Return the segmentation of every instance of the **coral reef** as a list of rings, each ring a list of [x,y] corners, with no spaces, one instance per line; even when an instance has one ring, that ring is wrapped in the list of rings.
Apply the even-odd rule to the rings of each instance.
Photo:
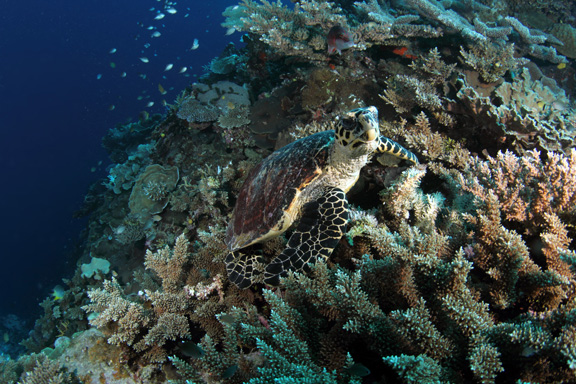
[[[22,344],[29,354],[0,360],[1,382],[218,383],[364,383],[368,382],[449,383],[576,382],[576,151],[573,143],[576,133],[573,2],[468,0],[334,1],[299,0],[289,7],[281,2],[245,0],[225,10],[225,26],[245,33],[243,48],[228,47],[205,67],[206,74],[183,91],[164,116],[142,116],[139,121],[113,127],[103,140],[112,161],[107,178],[92,187],[81,212],[89,215],[85,241],[74,274],[40,304],[44,312]],[[311,134],[333,128],[342,111],[374,104],[380,112],[380,132],[414,152],[422,164],[406,168],[381,155],[364,168],[348,196],[351,213],[347,231],[327,262],[317,262],[308,273],[290,273],[276,289],[259,284],[241,291],[226,278],[224,234],[241,186],[251,169],[274,149]],[[328,33],[337,25],[350,35],[355,44],[335,55],[327,51]],[[285,237],[261,244],[262,257],[272,259],[285,248]]]

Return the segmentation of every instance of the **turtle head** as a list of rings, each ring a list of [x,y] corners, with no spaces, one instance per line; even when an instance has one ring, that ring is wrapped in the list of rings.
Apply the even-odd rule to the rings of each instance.
[[[350,150],[352,152],[361,155],[374,152],[378,144],[380,134],[378,120],[378,110],[373,106],[354,109],[345,114],[341,119],[336,127],[336,140],[339,145]]]

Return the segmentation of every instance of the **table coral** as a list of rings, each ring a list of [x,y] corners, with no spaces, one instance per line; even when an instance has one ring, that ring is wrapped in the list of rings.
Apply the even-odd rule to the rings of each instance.
[[[537,147],[552,151],[567,151],[574,146],[574,139],[576,131],[572,125],[574,112],[565,107],[568,102],[563,90],[555,90],[544,83],[544,79],[532,79],[530,71],[524,67],[512,82],[505,82],[495,88],[494,97],[484,97],[479,94],[463,79],[456,98],[464,104],[457,106],[451,103],[448,107],[450,111],[458,113],[464,109],[475,116],[477,126],[486,131],[490,131],[497,135],[510,137],[512,147],[520,153],[532,148]]]
[[[549,32],[560,40],[562,44],[557,47],[558,51],[564,55],[573,59],[576,58],[576,28],[568,24],[556,23]]]
[[[231,26],[240,31],[246,31],[258,35],[261,41],[287,56],[296,56],[304,59],[316,61],[323,61],[326,47],[326,37],[331,27],[337,24],[347,28],[347,22],[340,9],[330,2],[319,2],[312,0],[301,1],[296,4],[293,11],[285,6],[280,2],[273,3],[266,1],[257,2],[249,0],[244,0],[238,8],[229,7],[224,13],[227,18],[224,25]]]
[[[204,104],[202,103],[193,96],[190,96],[183,99],[178,106],[177,116],[181,119],[188,121],[190,123],[200,123],[211,122],[217,120],[220,114],[219,110],[215,106]]]

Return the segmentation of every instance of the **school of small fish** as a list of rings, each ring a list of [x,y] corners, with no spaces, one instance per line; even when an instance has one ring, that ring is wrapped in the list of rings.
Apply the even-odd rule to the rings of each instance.
[[[147,21],[138,23],[138,26],[142,28],[146,33],[140,34],[136,34],[135,40],[146,37],[148,41],[144,43],[140,51],[140,55],[133,60],[137,63],[130,65],[138,68],[145,64],[157,64],[161,59],[154,50],[154,40],[163,40],[163,33],[162,29],[166,27],[165,22],[172,16],[177,14],[185,18],[189,17],[191,13],[190,8],[186,8],[186,12],[180,13],[176,1],[166,0],[155,0],[160,4],[156,7],[148,8],[152,15],[151,19]],[[173,72],[185,77],[198,76],[187,71],[193,67],[177,63],[182,58],[176,57],[173,62],[165,62],[162,78],[167,81],[167,72]],[[147,74],[141,71],[137,72],[133,69],[121,68],[118,77],[123,78],[137,76],[142,79],[150,82],[153,77],[149,78]],[[157,104],[151,100],[155,97],[151,93],[144,89],[136,99],[144,102],[143,107],[150,108]],[[200,43],[198,38],[193,38],[189,46],[189,51],[193,51],[199,49]],[[169,87],[165,88],[158,82],[157,87],[161,95],[166,95],[175,88]],[[108,50],[108,55],[123,55],[123,50],[117,47],[113,47]],[[111,75],[101,73],[97,73],[96,78],[98,80]],[[109,66],[114,69],[117,68],[118,61],[110,61]],[[226,36],[233,34],[235,30],[232,27],[225,32]],[[109,111],[114,111],[117,107],[113,104],[108,107]],[[166,101],[162,99],[161,105],[167,105]]]

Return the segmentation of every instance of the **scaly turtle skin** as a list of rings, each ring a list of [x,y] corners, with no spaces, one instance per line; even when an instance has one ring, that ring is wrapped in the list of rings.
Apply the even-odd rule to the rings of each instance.
[[[416,164],[418,160],[413,154],[392,140],[380,135],[377,109],[373,107],[353,109],[337,122],[335,129],[315,134],[292,143],[274,152],[251,171],[241,189],[227,231],[226,241],[230,252],[226,258],[229,279],[240,288],[246,288],[257,282],[273,285],[279,285],[279,278],[286,275],[288,270],[296,271],[307,270],[309,263],[314,263],[318,257],[328,258],[344,233],[348,219],[346,194],[356,182],[361,170],[375,153],[388,153]],[[298,225],[288,240],[287,248],[267,265],[262,258],[250,252],[250,246],[284,233],[296,221]]]

